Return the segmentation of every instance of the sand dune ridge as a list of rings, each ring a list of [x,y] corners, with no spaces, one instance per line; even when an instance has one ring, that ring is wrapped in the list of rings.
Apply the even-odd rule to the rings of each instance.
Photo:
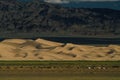
[[[116,60],[120,60],[120,45],[116,45],[100,46],[95,46],[85,45],[81,45],[69,43],[66,44],[62,43],[55,42],[42,39],[38,38],[40,39],[33,40],[27,39],[7,39],[0,42],[0,60],[92,60],[101,61],[112,60],[112,61]]]

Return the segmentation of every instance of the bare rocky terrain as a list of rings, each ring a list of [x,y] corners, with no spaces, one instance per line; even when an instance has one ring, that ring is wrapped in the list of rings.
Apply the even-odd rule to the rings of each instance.
[[[42,39],[31,40],[29,39],[7,39],[0,42],[0,60],[87,60],[104,61],[108,60],[111,61],[120,60],[120,45],[116,45],[100,46],[96,46],[84,45],[80,45],[69,43],[66,44],[62,43],[55,42],[49,41]]]
[[[111,37],[111,38],[120,36],[120,10],[109,9],[103,8],[73,8],[61,7],[63,6],[48,3],[42,2],[39,0],[33,0],[26,2],[22,2],[18,0],[0,0],[0,36],[3,38],[24,38],[29,37],[29,38],[45,36],[77,36],[82,37],[80,36],[86,37],[84,36],[97,37]]]

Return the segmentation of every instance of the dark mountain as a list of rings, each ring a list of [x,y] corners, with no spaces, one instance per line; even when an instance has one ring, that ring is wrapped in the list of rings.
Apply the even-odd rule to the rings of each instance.
[[[42,2],[38,0],[34,0],[29,2],[23,3],[19,1],[15,0],[0,0],[0,36],[3,37],[31,37],[50,36],[80,36],[101,37],[115,37],[120,36],[120,11],[118,10],[94,8],[68,8],[62,7],[58,5],[47,3]]]

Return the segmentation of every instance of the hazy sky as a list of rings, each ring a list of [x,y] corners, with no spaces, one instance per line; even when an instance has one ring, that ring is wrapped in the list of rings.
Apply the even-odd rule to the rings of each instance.
[[[70,0],[73,1],[120,1],[120,0]]]
[[[95,1],[99,2],[104,1],[109,1],[107,2],[112,1],[120,1],[120,0],[44,0],[45,2],[56,3],[70,3],[68,2],[73,1],[77,2],[78,1],[83,1],[81,2],[86,1]]]
[[[44,1],[57,2],[61,2],[64,1],[62,2],[67,1],[120,1],[120,0],[44,0]]]
[[[73,2],[77,2],[73,4],[68,5],[70,4],[67,5],[67,4],[64,6],[68,6],[72,7],[70,6],[74,7],[78,7],[91,8],[107,8],[120,10],[120,4],[120,0],[43,0],[49,3],[58,3],[59,4]],[[118,1],[119,1],[119,2],[115,2]],[[111,2],[112,1],[114,2]],[[84,2],[85,2],[85,3],[84,4]],[[77,4],[76,5],[76,3],[77,3]]]

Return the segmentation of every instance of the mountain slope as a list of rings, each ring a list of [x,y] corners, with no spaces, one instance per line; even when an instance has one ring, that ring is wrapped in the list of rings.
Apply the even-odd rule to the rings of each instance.
[[[44,36],[62,36],[60,35],[67,36],[88,36],[95,37],[99,36],[112,37],[119,36],[120,34],[120,26],[119,28],[120,22],[120,11],[109,9],[98,9],[92,8],[94,9],[86,8],[65,8],[60,6],[42,2],[38,0],[36,0],[29,2],[24,3],[17,1],[1,0],[0,3],[0,35],[4,37],[13,37],[20,36],[24,37],[23,33],[28,36],[35,37]]]

